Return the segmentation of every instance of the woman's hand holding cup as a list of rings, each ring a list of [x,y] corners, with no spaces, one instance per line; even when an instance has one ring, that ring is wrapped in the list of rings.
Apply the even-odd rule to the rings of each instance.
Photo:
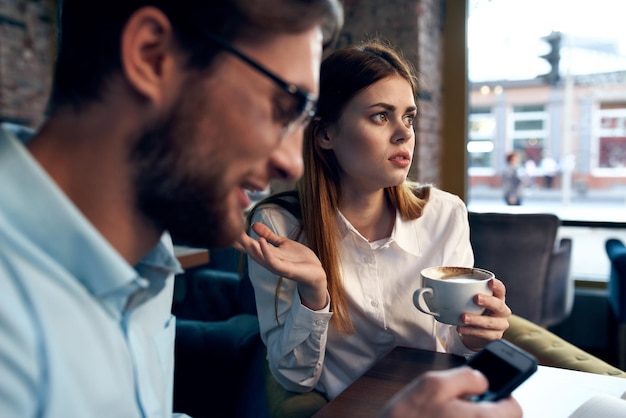
[[[479,350],[490,341],[501,338],[508,327],[508,317],[512,314],[505,302],[505,296],[506,290],[504,284],[494,276],[492,272],[477,268],[440,266],[425,269],[420,272],[423,287],[414,292],[413,300],[416,308],[425,313],[433,316],[440,322],[457,326],[457,331],[466,347],[472,350]]]

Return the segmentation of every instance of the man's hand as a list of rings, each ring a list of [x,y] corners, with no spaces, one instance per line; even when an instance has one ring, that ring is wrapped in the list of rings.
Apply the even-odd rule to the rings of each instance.
[[[462,367],[443,371],[427,372],[409,384],[386,404],[381,413],[380,418],[507,418],[522,418],[522,410],[519,404],[511,397],[497,402],[483,402],[475,403],[465,399],[469,395],[477,395],[487,391],[488,383],[483,374],[468,367]]]

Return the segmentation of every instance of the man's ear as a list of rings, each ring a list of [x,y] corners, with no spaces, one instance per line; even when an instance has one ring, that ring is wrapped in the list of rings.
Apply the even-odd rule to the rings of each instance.
[[[121,61],[122,69],[128,81],[137,92],[155,104],[160,104],[166,99],[167,91],[167,83],[171,80],[175,66],[174,53],[174,37],[172,25],[167,17],[159,9],[152,7],[142,7],[132,14],[123,29],[121,41]]]
[[[333,149],[333,143],[329,135],[328,126],[323,122],[319,119],[314,119],[314,135],[316,143],[323,149]]]

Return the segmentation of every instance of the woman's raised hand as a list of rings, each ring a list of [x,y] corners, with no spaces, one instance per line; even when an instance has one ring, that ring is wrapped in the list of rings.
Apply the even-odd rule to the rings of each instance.
[[[298,282],[298,288],[302,304],[313,310],[320,310],[328,304],[328,299],[326,275],[319,259],[313,251],[304,245],[288,238],[279,236],[272,232],[268,227],[256,221],[252,226],[253,231],[260,237],[256,240],[245,233],[241,235],[236,245],[239,250],[245,252],[259,264],[275,274]]]

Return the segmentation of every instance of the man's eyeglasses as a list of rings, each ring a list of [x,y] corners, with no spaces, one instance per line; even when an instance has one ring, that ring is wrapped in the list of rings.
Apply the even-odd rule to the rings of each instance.
[[[281,137],[285,137],[297,127],[308,123],[315,114],[316,108],[316,98],[308,92],[292,83],[287,82],[257,62],[241,52],[225,40],[213,34],[203,33],[202,35],[226,51],[234,55],[253,68],[273,81],[273,82],[294,99],[295,104],[285,116]]]

